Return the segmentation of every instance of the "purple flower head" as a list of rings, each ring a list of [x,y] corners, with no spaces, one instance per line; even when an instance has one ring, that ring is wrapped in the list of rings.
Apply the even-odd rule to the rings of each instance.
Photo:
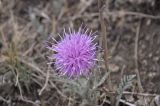
[[[66,75],[70,77],[78,77],[82,75],[85,76],[89,74],[90,70],[94,67],[96,60],[96,44],[92,42],[95,38],[95,33],[90,32],[89,35],[87,28],[84,32],[81,28],[78,29],[80,30],[76,32],[74,31],[70,31],[70,33],[66,33],[64,30],[64,38],[57,42],[57,44],[53,45],[50,47],[48,48],[55,52],[56,53],[52,55],[51,58],[55,60],[55,66],[59,73],[63,75]]]

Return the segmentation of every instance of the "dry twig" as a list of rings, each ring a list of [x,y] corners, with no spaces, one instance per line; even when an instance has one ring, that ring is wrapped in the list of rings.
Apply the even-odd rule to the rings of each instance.
[[[15,86],[19,86],[18,87],[22,101],[23,99],[22,90],[19,80],[19,73],[18,69],[14,69],[16,70],[16,81]]]
[[[101,35],[100,39],[99,43],[100,41],[100,45],[104,50],[104,54],[105,68],[107,71],[108,73],[109,71],[108,80],[108,85],[111,91],[112,89],[112,88],[110,76],[110,72],[108,66],[108,53],[107,38],[106,27],[105,22],[103,16],[103,8],[100,8],[102,4],[101,5],[101,1],[98,0],[99,8],[99,14],[101,29]]]
[[[48,81],[49,80],[49,75],[51,75],[49,74],[50,68],[47,70],[47,76],[46,77],[45,83],[42,89],[40,90],[39,95],[41,95],[45,88],[47,87]],[[50,66],[49,66],[50,67]]]
[[[95,0],[81,0],[81,3],[79,7],[82,9],[78,12],[78,14],[82,14],[94,1]],[[83,7],[83,8],[80,7],[84,6]],[[87,5],[84,5],[85,4]]]
[[[2,41],[4,45],[4,47],[8,47],[8,45],[7,40],[3,31],[3,27],[0,27],[0,34],[2,37]]]
[[[140,22],[137,28],[137,30],[135,40],[135,47],[134,51],[135,55],[134,54],[135,60],[135,67],[136,67],[135,71],[137,76],[137,79],[138,83],[137,81],[139,89],[142,93],[143,92],[143,88],[141,82],[140,75],[138,67],[138,43],[140,30],[141,22]]]
[[[145,93],[141,93],[131,92],[125,91],[124,90],[123,95],[135,95],[145,97],[155,97],[159,95],[157,94],[153,94]],[[102,89],[108,94],[116,94],[118,92],[110,92],[108,89],[104,88]]]
[[[151,15],[138,12],[126,11],[120,10],[122,11],[113,11],[111,12],[107,10],[106,11],[107,14],[105,14],[105,17],[108,17],[108,15],[113,16],[124,16],[128,15],[137,16],[141,18],[147,18],[154,19],[158,19],[159,21],[160,17],[160,16],[155,16]]]
[[[100,0],[98,0],[99,15],[99,17],[101,28],[101,38],[99,39],[100,41],[100,48],[101,46],[104,50],[104,58],[105,64],[104,62],[105,66],[105,70],[107,71],[108,75],[108,80],[107,81],[109,89],[110,91],[114,90],[112,88],[111,78],[110,73],[111,73],[108,66],[108,51],[107,38],[107,34],[106,30],[107,30],[104,19],[103,14],[104,6],[103,8],[102,1]],[[115,106],[113,105],[115,105],[115,97],[110,95],[111,97],[110,96],[111,100],[111,105]]]
[[[8,100],[7,100],[1,96],[0,97],[0,101],[2,101],[8,103]]]

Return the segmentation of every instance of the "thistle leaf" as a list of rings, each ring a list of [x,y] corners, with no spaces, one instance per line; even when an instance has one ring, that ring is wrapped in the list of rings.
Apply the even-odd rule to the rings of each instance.
[[[132,83],[136,75],[127,75],[129,76],[125,76],[122,78],[117,91],[118,95],[116,99],[117,99],[116,104],[116,106],[118,106],[119,102],[120,98],[121,99],[123,92],[124,91],[128,88],[132,86]]]

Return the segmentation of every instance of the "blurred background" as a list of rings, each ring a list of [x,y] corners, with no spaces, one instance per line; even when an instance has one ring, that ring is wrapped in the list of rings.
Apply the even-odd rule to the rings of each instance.
[[[63,28],[72,28],[76,30],[83,24],[93,31],[97,31],[98,36],[96,42],[100,41],[101,36],[101,27],[99,15],[99,10],[102,10],[103,17],[105,24],[107,35],[106,41],[108,45],[108,66],[111,73],[111,80],[113,88],[116,90],[120,80],[123,75],[135,74],[135,69],[139,70],[143,91],[152,94],[160,94],[160,0],[101,0],[102,4],[98,8],[98,0],[0,0],[0,106],[73,106],[86,105],[81,103],[82,98],[72,91],[67,85],[70,81],[69,80],[57,77],[54,72],[54,68],[47,65],[48,61],[47,57],[51,54],[45,47],[45,43],[51,33],[57,41],[59,37],[57,33],[63,34]],[[102,97],[103,91],[95,98],[98,101],[96,105],[106,106],[110,106],[108,102],[104,104],[103,100],[108,100],[104,97]],[[140,98],[132,98],[131,101],[135,103]],[[104,83],[100,88],[107,87]],[[103,63],[98,67],[105,67]],[[141,102],[142,106],[147,106]],[[76,92],[80,92],[78,88]]]

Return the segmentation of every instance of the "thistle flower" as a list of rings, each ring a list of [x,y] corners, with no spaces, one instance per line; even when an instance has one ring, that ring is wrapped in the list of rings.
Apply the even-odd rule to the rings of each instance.
[[[79,29],[77,32],[73,31],[69,31],[69,33],[66,33],[64,29],[64,37],[59,41],[57,41],[53,38],[51,38],[57,42],[57,44],[53,45],[53,43],[50,47],[48,46],[49,49],[55,52],[50,58],[55,60],[54,64],[57,70],[60,74],[69,76],[70,77],[78,77],[82,75],[85,76],[89,74],[91,69],[94,67],[96,60],[96,44],[94,43],[93,42],[95,38],[95,33],[90,32],[88,35],[88,29],[85,30],[80,28]]]

